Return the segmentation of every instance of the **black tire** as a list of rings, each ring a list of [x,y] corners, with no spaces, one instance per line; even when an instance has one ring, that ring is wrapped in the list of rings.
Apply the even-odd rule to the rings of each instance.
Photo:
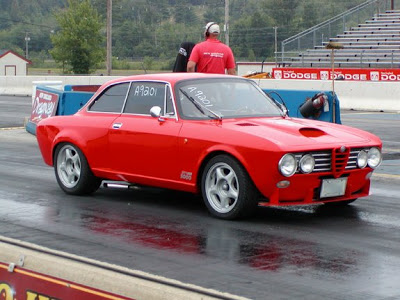
[[[202,174],[201,183],[201,188],[203,199],[210,213],[214,216],[223,219],[234,219],[247,217],[253,214],[258,204],[258,192],[248,174],[242,165],[237,160],[230,156],[226,155],[218,155],[211,159],[206,165]]]
[[[358,198],[354,199],[342,201],[329,202],[323,203],[327,206],[335,207],[339,207],[346,206],[357,200],[357,199]]]
[[[57,181],[62,190],[66,193],[74,195],[84,195],[94,193],[99,187],[102,180],[94,176],[89,166],[86,158],[80,149],[74,145],[69,143],[64,143],[57,146],[54,158],[54,168]]]

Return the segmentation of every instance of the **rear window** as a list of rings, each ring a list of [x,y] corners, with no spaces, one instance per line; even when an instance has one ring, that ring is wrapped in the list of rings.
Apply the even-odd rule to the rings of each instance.
[[[102,112],[121,113],[123,105],[125,101],[127,93],[129,87],[129,83],[124,83],[120,84],[117,84],[109,87],[99,95],[95,101],[89,106],[89,111]]]

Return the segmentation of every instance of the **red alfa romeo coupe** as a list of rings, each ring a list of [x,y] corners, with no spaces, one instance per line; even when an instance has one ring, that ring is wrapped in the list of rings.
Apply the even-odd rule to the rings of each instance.
[[[86,105],[73,115],[50,117],[39,122],[36,132],[38,142],[44,161],[55,169],[55,176],[62,190],[69,194],[79,195],[93,193],[99,188],[103,180],[116,181],[178,190],[201,194],[210,213],[218,218],[233,219],[250,215],[258,205],[273,206],[319,204],[324,203],[347,204],[358,198],[369,195],[370,179],[373,171],[381,162],[381,139],[370,133],[342,125],[319,121],[289,117],[284,107],[266,95],[253,80],[235,76],[190,73],[140,75],[117,79],[102,85]]]

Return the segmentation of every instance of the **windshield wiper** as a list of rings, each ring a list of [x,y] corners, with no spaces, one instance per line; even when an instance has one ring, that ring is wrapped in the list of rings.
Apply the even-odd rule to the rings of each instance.
[[[219,115],[208,108],[202,105],[192,97],[185,92],[181,87],[180,89],[179,89],[186,98],[202,113],[210,118],[217,118],[218,120],[222,120],[222,116]],[[213,117],[207,114],[206,113],[204,110],[205,109],[215,117]]]

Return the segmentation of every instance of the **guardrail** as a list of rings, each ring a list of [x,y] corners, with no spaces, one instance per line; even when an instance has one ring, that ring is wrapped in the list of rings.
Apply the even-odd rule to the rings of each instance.
[[[21,95],[30,96],[33,94],[33,90],[34,82],[60,82],[64,85],[100,85],[108,81],[114,79],[122,77],[120,76],[0,76],[0,95]]]

